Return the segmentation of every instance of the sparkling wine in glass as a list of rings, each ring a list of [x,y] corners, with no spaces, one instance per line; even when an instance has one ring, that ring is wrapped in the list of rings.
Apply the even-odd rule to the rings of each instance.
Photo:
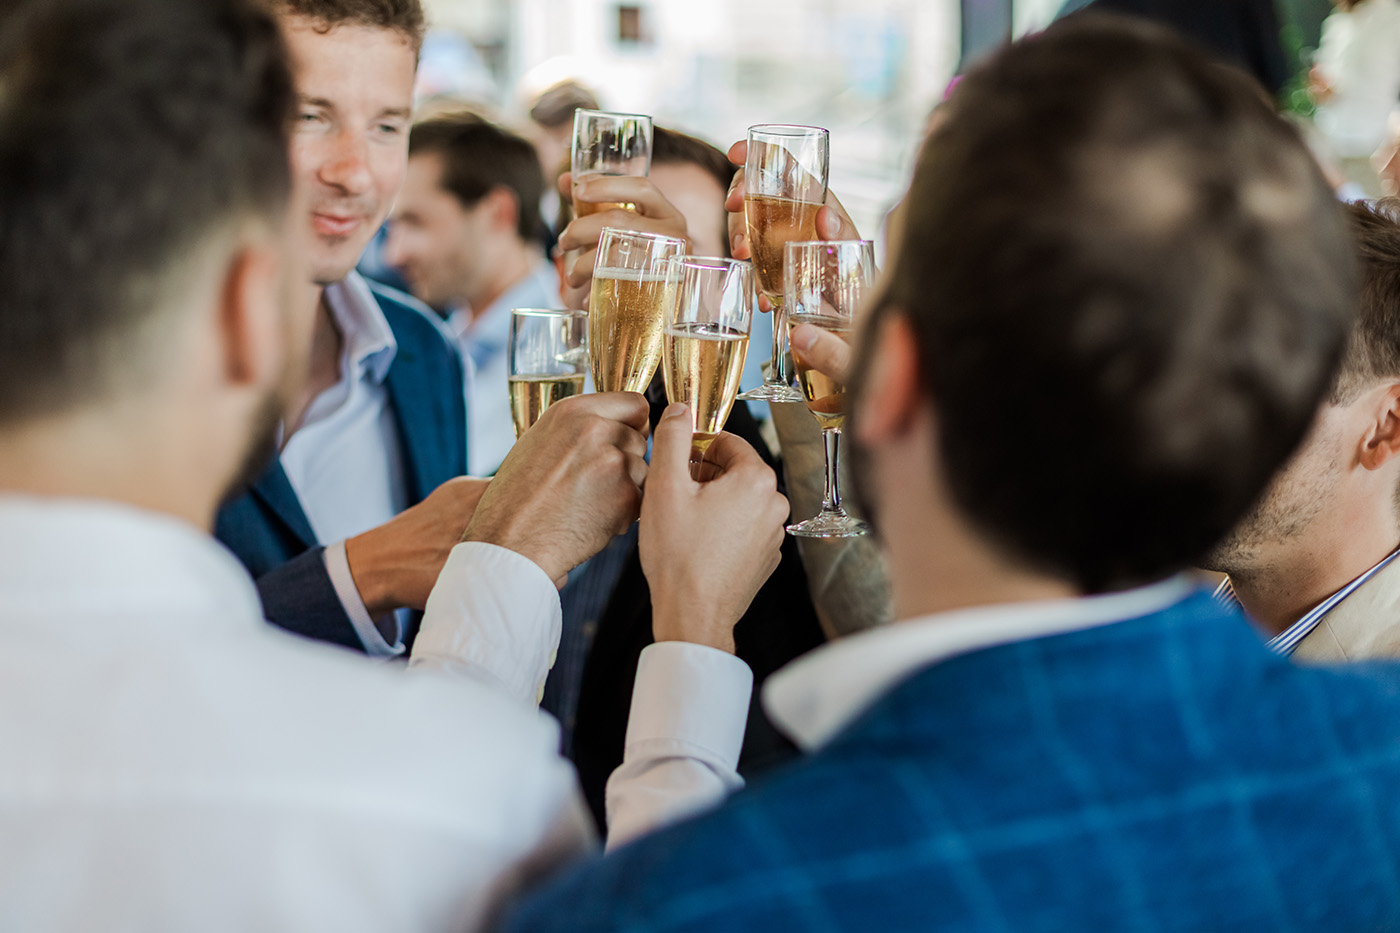
[[[854,318],[875,277],[873,244],[869,241],[814,241],[786,245],[785,287],[789,325],[794,328],[804,323],[814,325],[849,342]],[[846,385],[808,365],[799,351],[793,350],[794,364],[806,403],[823,431],[826,475],[822,509],[816,517],[786,527],[790,534],[811,537],[847,537],[869,533],[868,525],[845,512],[839,487],[840,443],[846,408]]]
[[[693,430],[692,461],[698,463],[723,428],[735,399],[746,355],[754,305],[753,270],[749,263],[725,259],[687,256],[673,261],[668,272],[675,292],[664,340],[663,369],[668,401],[689,405]]]
[[[588,364],[587,335],[587,315],[583,311],[513,308],[508,350],[509,364],[508,384],[515,432],[517,439],[533,425],[550,405],[562,399],[582,393]]]
[[[579,109],[575,113],[571,161],[572,181],[574,188],[573,208],[576,218],[614,209],[636,211],[636,205],[628,202],[583,202],[577,198],[578,186],[592,176],[647,176],[650,170],[653,134],[653,125],[650,116]]]
[[[743,400],[802,401],[803,395],[791,386],[784,291],[785,246],[790,242],[817,240],[816,217],[826,198],[829,169],[829,132],[819,127],[780,125],[759,125],[749,129],[744,202],[747,239],[752,256],[758,289],[767,297],[772,308],[773,345],[772,356],[764,384],[739,396]]]
[[[589,299],[588,336],[594,385],[598,392],[644,392],[654,375],[660,360],[668,307],[668,262],[683,255],[687,244],[681,239],[604,227],[600,240]]]

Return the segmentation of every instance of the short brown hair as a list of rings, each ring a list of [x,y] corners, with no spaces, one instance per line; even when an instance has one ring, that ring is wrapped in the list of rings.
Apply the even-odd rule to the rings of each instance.
[[[523,138],[474,114],[461,113],[441,116],[416,124],[410,133],[409,156],[436,153],[443,159],[442,187],[466,207],[471,207],[493,190],[504,187],[513,194],[519,205],[517,232],[522,241],[535,240],[542,231],[543,223],[539,208],[544,184],[541,168],[533,146]]]
[[[1400,199],[1390,198],[1371,206],[1362,202],[1348,205],[1348,214],[1360,263],[1362,284],[1358,318],[1353,327],[1345,355],[1331,394],[1331,401],[1339,404],[1349,401],[1369,384],[1379,380],[1400,379]]]
[[[917,337],[923,388],[935,413],[937,462],[958,511],[992,544],[1019,563],[1093,593],[1158,579],[1192,564],[1237,523],[1304,436],[1333,378],[1358,301],[1354,261],[1345,216],[1297,133],[1274,113],[1245,74],[1223,66],[1161,27],[1105,15],[1079,14],[998,53],[960,83],[947,105],[949,115],[919,159],[894,267],[865,332],[883,316],[902,314]],[[866,348],[852,385],[859,396],[872,357]]]
[[[290,15],[312,20],[327,31],[341,25],[354,25],[393,30],[406,37],[416,52],[421,50],[426,27],[426,20],[421,0],[271,0],[274,11],[280,15]]]
[[[701,139],[678,131],[658,126],[654,128],[652,158],[652,165],[679,164],[694,165],[712,176],[719,185],[720,189],[727,194],[737,168],[720,149]],[[719,242],[724,244],[726,258],[729,254],[728,220],[722,204],[716,204],[716,210],[721,230]]]

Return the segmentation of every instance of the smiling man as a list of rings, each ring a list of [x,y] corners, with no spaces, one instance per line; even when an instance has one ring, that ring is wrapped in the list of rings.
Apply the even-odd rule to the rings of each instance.
[[[222,510],[216,532],[255,575],[269,620],[299,633],[387,657],[403,654],[412,640],[416,619],[448,551],[459,537],[486,484],[459,478],[467,472],[466,412],[461,361],[425,310],[402,295],[372,285],[351,270],[385,218],[405,178],[416,63],[425,23],[419,0],[277,0],[273,6],[291,55],[298,103],[290,150],[295,181],[307,203],[312,277],[305,295],[307,313],[315,318],[309,382],[286,412],[278,455],[248,492]]]

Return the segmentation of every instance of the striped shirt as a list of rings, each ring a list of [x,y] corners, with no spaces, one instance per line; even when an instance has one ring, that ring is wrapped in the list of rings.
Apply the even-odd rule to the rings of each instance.
[[[1269,640],[1267,647],[1282,656],[1291,656],[1301,641],[1309,635],[1329,612],[1394,560],[1400,553],[1399,548],[1385,557],[1376,565],[1321,602],[1281,633]],[[1221,605],[1241,611],[1245,611],[1227,576],[1213,593],[1214,597]]]

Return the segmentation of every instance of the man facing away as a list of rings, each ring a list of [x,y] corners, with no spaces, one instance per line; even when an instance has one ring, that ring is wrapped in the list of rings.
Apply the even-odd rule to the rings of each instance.
[[[716,458],[723,475],[702,487],[688,478],[689,421],[682,408],[657,429],[653,468],[645,467],[645,401],[622,393],[571,399],[552,408],[522,440],[486,492],[442,572],[409,670],[386,668],[266,626],[252,578],[208,533],[221,497],[258,466],[305,374],[312,322],[305,312],[304,204],[289,203],[288,126],[296,101],[277,26],[253,0],[37,0],[8,15],[0,46],[0,562],[0,625],[8,645],[0,661],[0,928],[8,930],[464,930],[480,926],[500,897],[591,842],[572,771],[557,755],[557,730],[532,708],[559,628],[557,580],[637,517],[640,482],[649,476],[640,528],[657,602],[658,642],[640,670],[648,713],[612,792],[622,834],[638,832],[730,789],[748,692],[706,694],[711,683],[743,684],[747,671],[732,655],[732,624],[776,560],[786,506],[755,452],[728,436]],[[749,533],[727,541],[721,531],[740,522]]]
[[[1296,133],[1278,119],[1250,81],[1156,27],[1087,15],[1003,50],[963,80],[915,173],[896,261],[860,332],[851,414],[856,478],[888,549],[897,623],[824,646],[770,678],[765,704],[809,755],[700,818],[636,842],[569,876],[515,914],[508,930],[1393,930],[1400,921],[1400,671],[1394,667],[1300,668],[1268,651],[1247,622],[1180,574],[1238,520],[1302,437],[1329,383],[1355,310],[1356,292],[1344,217]]]
[[[469,472],[476,477],[493,474],[515,441],[507,387],[509,334],[512,308],[557,308],[560,304],[557,274],[538,243],[543,222],[536,207],[545,186],[532,145],[522,138],[478,117],[466,115],[438,117],[415,125],[410,134],[406,180],[394,209],[384,258],[402,272],[416,298],[444,312],[467,366]]]
[[[1346,207],[1362,274],[1360,310],[1339,372],[1307,438],[1250,513],[1202,563],[1230,575],[1217,594],[1224,600],[1237,602],[1267,633],[1275,650],[1303,661],[1326,662],[1400,656],[1400,561],[1394,560],[1400,543],[1400,226],[1389,203],[1378,208],[1359,203]]]

